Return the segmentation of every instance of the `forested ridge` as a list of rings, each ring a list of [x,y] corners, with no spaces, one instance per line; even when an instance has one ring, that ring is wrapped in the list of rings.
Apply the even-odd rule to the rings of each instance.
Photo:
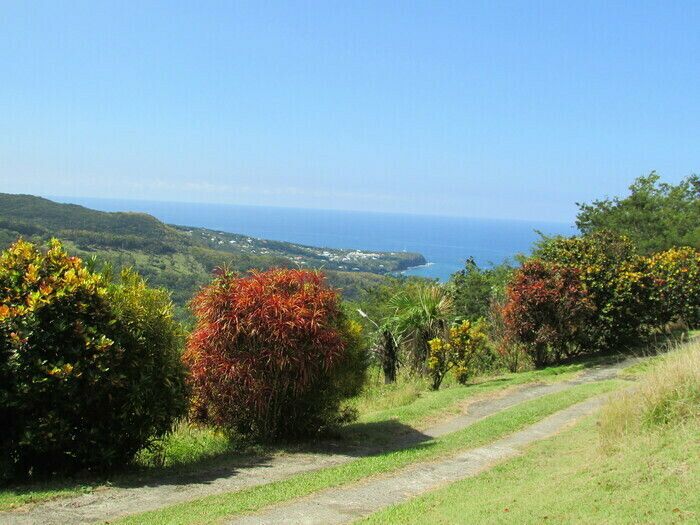
[[[20,237],[34,242],[43,243],[53,237],[59,238],[71,252],[85,259],[95,258],[97,264],[110,264],[115,271],[132,266],[153,285],[169,289],[178,308],[182,309],[198,288],[209,281],[213,269],[225,266],[238,272],[275,267],[292,268],[298,267],[323,268],[332,284],[342,289],[347,298],[357,298],[362,290],[383,280],[383,275],[426,263],[422,255],[413,253],[377,253],[312,247],[277,241],[271,241],[230,233],[194,227],[168,225],[145,213],[123,212],[103,212],[72,204],[63,204],[32,195],[0,194],[0,247],[5,248]]]

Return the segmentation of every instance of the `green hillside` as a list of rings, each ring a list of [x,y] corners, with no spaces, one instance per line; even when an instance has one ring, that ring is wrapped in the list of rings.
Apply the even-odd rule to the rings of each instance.
[[[303,267],[324,269],[333,285],[340,287],[347,298],[355,298],[362,289],[383,281],[383,276],[426,262],[422,255],[402,252],[390,253],[318,248],[283,242],[266,240],[202,228],[168,225],[147,214],[126,212],[108,213],[70,204],[63,204],[31,195],[0,194],[0,245],[4,248],[20,237],[37,242],[43,242],[53,237],[61,239],[71,252],[85,258],[95,257],[98,263],[110,263],[115,269],[132,266],[148,279],[151,284],[169,289],[177,306],[183,307],[200,285],[208,281],[213,268],[224,266],[240,271],[278,267]]]

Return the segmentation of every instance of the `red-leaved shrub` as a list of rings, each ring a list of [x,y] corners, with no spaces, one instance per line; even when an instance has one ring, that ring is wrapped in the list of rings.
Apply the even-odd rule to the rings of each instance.
[[[261,438],[286,437],[308,434],[338,420],[339,401],[358,392],[362,382],[365,366],[364,352],[360,345],[359,326],[347,320],[340,307],[339,293],[327,286],[323,273],[302,270],[276,269],[241,277],[221,270],[211,284],[201,290],[191,303],[197,322],[189,338],[184,359],[190,369],[193,392],[192,418],[241,434]]]
[[[579,350],[582,342],[586,340],[586,333],[594,308],[581,282],[579,271],[570,267],[545,263],[539,260],[532,260],[525,263],[515,274],[507,289],[507,298],[502,312],[508,339],[514,344],[522,344],[537,367],[573,354]]]

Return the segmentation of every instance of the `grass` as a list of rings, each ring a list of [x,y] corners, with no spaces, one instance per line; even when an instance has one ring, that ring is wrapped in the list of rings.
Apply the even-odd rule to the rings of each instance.
[[[182,422],[164,439],[148,449],[140,450],[135,459],[135,465],[145,470],[154,469],[185,467],[196,464],[231,453],[235,450],[235,445],[224,432],[212,428],[195,426]]]
[[[564,523],[696,523],[700,516],[700,470],[697,465],[700,452],[700,429],[696,426],[665,432],[652,432],[636,438],[631,436],[625,439],[619,451],[611,455],[601,453],[596,421],[595,416],[555,437],[531,446],[525,455],[501,464],[482,474],[451,485],[372,515],[362,523],[370,524],[515,523],[521,524]]]
[[[691,330],[686,333],[677,334],[669,337],[659,343],[647,347],[643,353],[645,359],[625,368],[620,375],[624,377],[632,378],[636,378],[641,376],[653,369],[659,363],[665,360],[673,350],[685,345],[700,341],[700,330]]]
[[[620,394],[603,408],[601,416],[601,434],[604,441],[608,446],[615,446],[621,437],[659,426],[666,426],[689,422],[700,422],[700,339],[697,338],[655,361],[652,368],[644,375],[635,388]]]
[[[421,426],[427,418],[439,417],[457,411],[460,403],[469,398],[521,384],[538,381],[558,381],[570,379],[587,367],[598,362],[597,360],[550,367],[542,370],[480,378],[474,384],[465,386],[455,384],[436,392],[426,390],[422,380],[403,376],[395,385],[384,385],[378,373],[372,374],[363,393],[351,401],[360,414],[358,423],[344,428],[339,437],[342,441],[383,444],[392,439],[383,426],[366,424],[392,420],[405,425]],[[14,485],[0,488],[0,511],[50,499],[73,496],[92,491],[106,485],[133,484],[150,480],[174,471],[189,471],[206,468],[210,465],[250,453],[251,449],[242,449],[240,444],[232,443],[224,433],[213,429],[180,424],[173,433],[150,449],[141,451],[125,471],[106,478],[93,476],[42,481],[23,485]]]
[[[0,491],[0,511],[7,510],[31,503],[64,497],[68,497],[75,496],[93,491],[95,487],[91,484],[87,483],[82,484],[73,482],[68,484],[61,485],[54,482],[39,482],[27,487],[11,487]]]
[[[632,389],[626,389],[614,395],[598,414],[559,436],[533,445],[524,456],[504,463],[478,476],[464,480],[372,515],[364,523],[451,523],[463,521],[467,515],[470,522],[539,524],[548,521],[558,523],[698,523],[700,515],[700,340],[696,339],[676,350],[655,360]]]
[[[393,385],[380,384],[381,378],[375,374],[369,377],[368,385],[360,396],[350,402],[360,412],[359,422],[365,423],[393,419],[404,424],[417,424],[427,417],[436,418],[458,411],[460,402],[471,397],[515,386],[539,381],[548,382],[562,381],[572,378],[586,368],[598,363],[601,359],[591,359],[570,364],[547,367],[545,369],[478,378],[469,385],[447,384],[439,391],[429,391],[426,379],[406,377],[400,379]]]
[[[576,386],[559,393],[547,395],[521,404],[488,417],[462,430],[407,449],[365,457],[338,466],[297,475],[284,480],[229,493],[211,496],[153,511],[127,517],[117,522],[124,524],[180,524],[209,522],[218,518],[258,510],[266,506],[304,496],[323,489],[338,486],[397,469],[415,462],[434,459],[464,449],[480,446],[532,424],[547,416],[590,397],[610,391],[616,388],[621,382],[614,380]]]

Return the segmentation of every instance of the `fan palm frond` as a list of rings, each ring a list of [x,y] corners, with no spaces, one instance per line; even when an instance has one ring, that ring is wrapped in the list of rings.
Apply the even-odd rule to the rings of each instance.
[[[415,365],[422,368],[427,357],[428,341],[443,334],[448,328],[453,315],[453,303],[445,288],[435,283],[419,283],[411,286],[391,299],[390,306],[394,313],[387,319],[387,323],[401,345],[411,348],[413,354]]]

